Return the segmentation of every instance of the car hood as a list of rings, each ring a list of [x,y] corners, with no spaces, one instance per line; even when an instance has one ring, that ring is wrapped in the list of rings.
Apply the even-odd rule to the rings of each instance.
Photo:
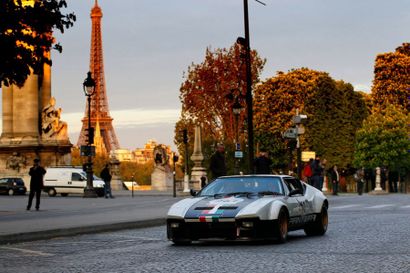
[[[232,218],[236,216],[239,212],[241,210],[250,204],[260,199],[260,197],[256,196],[249,197],[239,195],[241,196],[233,196],[221,198],[210,197],[206,197],[200,200],[194,204],[190,206],[185,215],[185,219],[194,218],[209,217],[228,218]]]

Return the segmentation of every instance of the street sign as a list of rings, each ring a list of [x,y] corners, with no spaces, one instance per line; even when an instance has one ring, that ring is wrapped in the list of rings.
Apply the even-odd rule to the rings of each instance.
[[[235,151],[235,158],[243,158],[243,152],[241,151]]]
[[[302,123],[307,119],[307,115],[295,115],[297,116],[293,116],[292,120],[294,124],[298,124]]]
[[[301,157],[302,157],[302,161],[304,162],[308,162],[311,158],[315,159],[315,155],[317,154],[313,151],[303,151]]]
[[[295,128],[290,128],[283,133],[283,137],[288,138],[296,138],[297,136],[297,129]]]
[[[299,125],[298,126],[298,135],[301,135],[305,133],[305,127],[301,124]]]

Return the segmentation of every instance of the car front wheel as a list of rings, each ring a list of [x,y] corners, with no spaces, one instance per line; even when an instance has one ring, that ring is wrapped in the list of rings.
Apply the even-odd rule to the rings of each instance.
[[[14,195],[14,190],[13,189],[9,189],[8,192],[9,197],[10,196]]]
[[[48,191],[48,195],[51,197],[57,196],[56,195],[57,193],[55,189],[54,188],[50,188]]]
[[[285,210],[285,209],[282,208],[279,213],[276,225],[275,226],[275,237],[276,237],[278,242],[281,243],[285,243],[287,239],[288,233],[288,216]]]
[[[315,220],[314,222],[307,225],[304,229],[306,235],[311,236],[318,236],[323,235],[326,233],[328,225],[328,216],[327,207],[323,206],[321,211],[322,212],[317,215]]]

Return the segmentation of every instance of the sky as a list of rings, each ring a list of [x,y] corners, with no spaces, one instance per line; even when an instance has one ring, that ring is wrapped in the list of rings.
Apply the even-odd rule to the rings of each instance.
[[[114,119],[113,124],[121,147],[131,149],[142,147],[150,139],[156,139],[159,143],[173,146],[174,126],[180,115],[179,89],[184,79],[183,75],[190,64],[203,62],[206,48],[229,48],[239,36],[244,36],[243,0],[98,0],[103,12],[102,31],[106,87],[111,115]],[[374,61],[377,54],[394,51],[396,47],[410,40],[410,0],[264,0],[266,7],[253,0],[249,0],[250,44],[267,62],[261,76],[262,80],[275,76],[277,72],[303,67],[328,72],[334,79],[352,83],[356,90],[370,91],[372,85]],[[81,126],[81,119],[84,115],[86,99],[82,90],[82,85],[89,67],[91,25],[90,12],[95,0],[68,0],[67,12],[74,12],[78,18],[74,26],[63,33],[56,32],[55,36],[63,47],[63,53],[53,52],[52,81],[52,93],[57,101],[57,106],[63,108],[62,119],[67,121],[71,143],[76,144]]]

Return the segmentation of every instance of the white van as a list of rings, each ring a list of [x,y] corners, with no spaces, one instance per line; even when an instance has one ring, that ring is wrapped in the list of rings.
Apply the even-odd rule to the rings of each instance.
[[[49,167],[45,170],[47,171],[44,177],[44,186],[43,191],[47,192],[49,196],[54,196],[57,194],[61,194],[62,196],[66,196],[69,194],[83,194],[86,186],[87,181],[87,177],[86,172],[83,171],[81,167]],[[99,178],[94,175],[93,186],[98,196],[100,197],[104,196],[104,182]]]

